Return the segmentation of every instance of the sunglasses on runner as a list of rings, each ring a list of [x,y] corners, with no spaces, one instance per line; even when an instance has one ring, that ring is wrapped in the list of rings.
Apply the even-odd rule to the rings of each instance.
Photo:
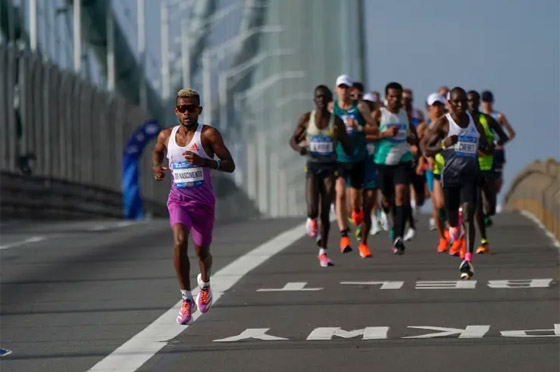
[[[177,105],[176,107],[177,111],[181,113],[190,112],[196,112],[196,111],[199,107],[199,105],[195,104],[189,104],[187,105]]]

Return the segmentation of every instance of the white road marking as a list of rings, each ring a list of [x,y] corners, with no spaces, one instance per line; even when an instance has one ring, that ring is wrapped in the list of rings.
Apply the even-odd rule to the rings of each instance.
[[[213,340],[213,342],[237,342],[241,340],[252,339],[256,339],[266,341],[275,341],[288,340],[287,338],[279,337],[271,335],[265,333],[271,329],[269,328],[249,328],[244,331],[238,335],[229,337],[222,339]]]
[[[344,281],[345,282],[340,282],[341,285],[381,285],[380,289],[401,289],[404,284],[404,281],[364,281],[360,282]]]
[[[467,281],[461,280],[463,281],[417,281],[415,289],[475,289],[476,285],[476,280],[471,280]]]
[[[90,231],[102,231],[110,229],[117,228],[126,227],[136,223],[140,223],[137,221],[121,221],[112,226],[110,225],[97,225],[91,228]]]
[[[445,337],[453,335],[459,335],[458,338],[482,338],[489,331],[490,327],[489,325],[468,325],[465,329],[455,328],[440,327],[424,326],[409,326],[409,328],[432,330],[440,331],[441,332],[421,335],[416,336],[412,336],[402,337],[409,339],[426,338]]]
[[[347,339],[356,337],[361,335],[363,340],[383,339],[387,339],[388,335],[389,327],[368,327],[361,329],[350,331],[346,331],[338,327],[320,327],[315,329],[311,332],[307,338],[307,340],[331,340],[335,336]]]
[[[560,243],[552,232],[550,232],[538,218],[530,212],[526,210],[521,210],[520,213],[526,217],[531,220],[548,236],[552,243],[559,251],[560,253]]]
[[[518,280],[489,280],[488,287],[493,288],[498,288],[502,289],[505,288],[509,289],[518,288],[545,288],[550,287],[551,283],[552,283],[553,279],[522,279]]]
[[[544,329],[522,330],[515,330],[501,331],[501,337],[518,337],[527,338],[532,337],[530,338],[551,337],[560,337],[560,324],[554,324],[554,329]],[[528,332],[545,332],[549,334],[528,334]]]
[[[189,327],[176,324],[175,319],[181,305],[181,300],[152,323],[91,368],[87,372],[107,372],[111,371],[128,372],[133,372],[138,369],[165,346],[167,342],[186,330]],[[217,272],[211,279],[214,305],[219,300],[223,293],[236,284],[242,277],[274,255],[280,252],[301,238],[305,236],[305,225],[298,225],[268,241],[237,259]],[[193,323],[201,316],[201,312],[195,312],[193,316]],[[193,291],[193,298],[198,294],[198,288]]]
[[[33,243],[45,240],[47,238],[43,236],[35,236],[30,238],[29,238],[22,241],[19,241],[4,245],[0,245],[0,250],[19,246],[24,245],[29,243]]]
[[[324,289],[322,288],[305,288],[306,283],[308,282],[290,282],[285,284],[286,285],[282,288],[267,288],[257,289],[257,292],[271,292],[292,291],[320,291]]]

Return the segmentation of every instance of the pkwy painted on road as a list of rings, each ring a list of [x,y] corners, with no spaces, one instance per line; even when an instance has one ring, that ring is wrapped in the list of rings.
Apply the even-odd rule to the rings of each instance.
[[[415,329],[427,331],[438,331],[410,336],[402,336],[406,333],[401,328],[397,328],[394,332],[390,326],[382,326],[366,327],[361,329],[349,330],[345,330],[340,327],[318,327],[312,330],[305,340],[308,341],[328,341],[334,338],[352,339],[361,336],[361,340],[373,340],[396,339],[396,338],[407,339],[449,338],[470,339],[477,339],[485,337],[491,329],[491,325],[468,325],[464,328],[454,328],[435,326],[408,326],[407,329]],[[271,334],[269,332],[271,328],[247,328],[239,334],[224,338],[212,340],[215,342],[237,342],[249,340],[274,341],[279,341],[296,340]],[[517,338],[541,338],[560,337],[560,324],[554,324],[552,329],[508,330],[502,330],[497,334],[502,337]],[[390,336],[389,334],[390,329],[392,331]]]
[[[539,288],[550,288],[554,282],[552,278],[544,279],[513,279],[487,280],[486,287],[494,289],[516,289]],[[446,281],[416,281],[414,285],[414,289],[424,290],[429,289],[477,289],[477,280],[466,281],[462,280],[458,281],[448,280]],[[405,281],[341,281],[340,285],[373,286],[378,286],[382,290],[395,290],[402,289],[405,285]],[[258,292],[274,292],[321,291],[326,289],[322,287],[306,287],[308,282],[288,282],[281,288],[262,288],[255,290]]]

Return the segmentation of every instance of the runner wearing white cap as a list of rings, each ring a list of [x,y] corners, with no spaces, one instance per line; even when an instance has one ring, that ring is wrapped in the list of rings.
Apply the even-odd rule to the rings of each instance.
[[[449,246],[449,234],[445,228],[445,216],[443,192],[440,179],[441,171],[443,167],[443,156],[439,153],[434,156],[426,156],[428,164],[426,172],[426,178],[432,201],[432,218],[434,222],[434,226],[437,230],[440,236],[437,252],[441,253],[447,251]],[[422,139],[420,143],[422,149],[425,153],[425,149],[427,138],[427,134],[430,124],[434,123],[445,114],[445,107],[447,102],[444,96],[438,93],[431,93],[427,99],[427,110],[428,118],[425,128],[421,125],[418,130],[419,134],[422,133]]]
[[[350,187],[349,199],[351,211],[351,219],[354,225],[361,225],[364,220],[364,212],[360,202],[364,181],[366,153],[366,131],[371,132],[376,130],[371,121],[371,111],[365,102],[352,99],[351,90],[354,83],[348,75],[340,75],[336,80],[336,90],[338,98],[333,104],[333,113],[341,118],[344,122],[352,144],[353,151],[351,155],[347,155],[341,145],[337,144],[336,151],[337,155],[336,188],[336,200],[335,204],[338,226],[341,232],[340,250],[343,254],[352,250],[348,234],[346,192],[346,188]],[[364,258],[372,256],[366,244],[359,244],[359,255]]]

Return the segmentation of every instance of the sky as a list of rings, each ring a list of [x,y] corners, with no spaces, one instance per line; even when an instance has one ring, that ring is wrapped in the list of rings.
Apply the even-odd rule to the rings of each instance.
[[[423,108],[426,97],[442,85],[480,91],[488,89],[494,93],[495,109],[504,113],[517,133],[517,137],[506,147],[505,184],[501,196],[505,195],[511,181],[525,166],[535,160],[560,159],[560,0],[471,0],[467,1],[449,0],[364,0],[367,56],[366,89],[382,91],[389,81],[396,81],[414,90],[415,107]]]

